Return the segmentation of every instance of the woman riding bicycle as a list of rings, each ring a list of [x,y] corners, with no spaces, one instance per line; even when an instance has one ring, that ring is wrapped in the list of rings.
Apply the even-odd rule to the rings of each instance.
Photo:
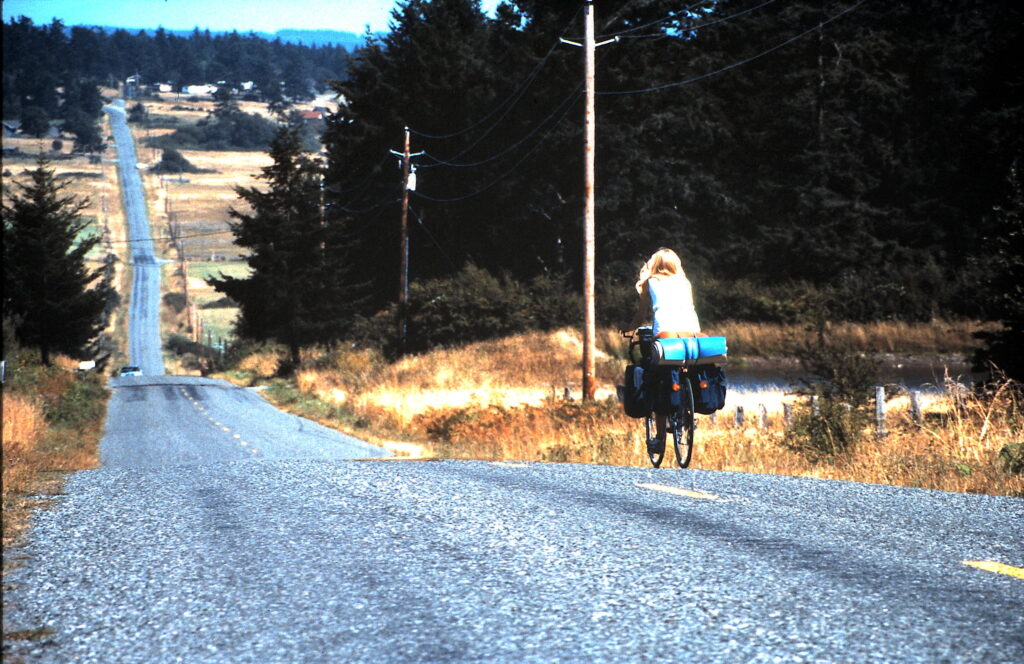
[[[697,315],[694,307],[692,285],[685,275],[679,256],[671,249],[661,248],[641,267],[636,285],[640,300],[631,327],[635,329],[648,320],[653,319],[653,333],[656,338],[676,338],[702,336]],[[660,413],[656,420],[656,432],[657,444],[663,449],[666,436],[666,415]]]

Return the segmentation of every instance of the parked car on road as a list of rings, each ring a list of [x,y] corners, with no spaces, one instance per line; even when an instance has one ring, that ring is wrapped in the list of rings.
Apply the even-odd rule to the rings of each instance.
[[[143,376],[141,369],[137,366],[122,366],[119,370],[118,375],[122,377],[127,376]]]

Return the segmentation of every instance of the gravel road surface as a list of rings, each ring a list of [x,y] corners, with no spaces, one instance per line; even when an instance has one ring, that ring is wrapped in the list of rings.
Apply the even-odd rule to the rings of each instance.
[[[27,552],[31,560],[14,578],[19,617],[27,625],[50,625],[56,632],[45,641],[19,647],[39,662],[887,662],[1024,662],[1024,581],[964,565],[968,559],[1024,563],[1024,501],[828,481],[713,472],[455,461],[342,460],[288,458],[296,449],[232,461],[218,442],[199,437],[192,444],[198,457],[207,449],[214,460],[166,466],[116,464],[74,475],[58,507],[40,515]]]
[[[117,167],[132,253],[133,278],[129,318],[129,354],[132,364],[139,366],[145,375],[159,376],[164,373],[159,327],[160,289],[160,265],[155,257],[151,236],[146,199],[138,169],[134,144],[126,119],[123,101],[119,100],[116,104],[104,107],[110,118],[118,159]]]

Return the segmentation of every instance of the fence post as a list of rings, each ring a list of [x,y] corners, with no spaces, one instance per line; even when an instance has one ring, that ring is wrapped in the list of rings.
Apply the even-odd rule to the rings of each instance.
[[[767,410],[765,404],[761,403],[759,405],[760,425],[762,429],[767,429],[769,426],[769,420]]]
[[[883,438],[887,435],[886,422],[885,397],[885,391],[883,386],[876,386],[875,394],[876,406],[875,412],[876,416],[876,435]]]
[[[915,423],[920,424],[923,420],[919,397],[920,395],[917,390],[912,390],[910,393],[910,411],[912,419]]]
[[[790,427],[792,425],[793,413],[793,408],[792,404],[787,402],[783,404],[783,408],[784,420],[786,427]]]
[[[737,406],[735,412],[735,426],[738,428],[742,428],[744,424],[744,410],[742,406]]]
[[[820,416],[820,408],[819,399],[818,395],[811,395],[811,406],[812,414],[815,418]]]

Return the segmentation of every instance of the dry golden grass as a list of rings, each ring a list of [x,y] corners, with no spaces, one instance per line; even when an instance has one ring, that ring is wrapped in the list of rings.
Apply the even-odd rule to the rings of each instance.
[[[78,381],[96,378],[76,375],[72,368],[78,363],[68,358],[58,357],[53,368],[33,370],[29,385],[22,384],[16,389],[5,385],[3,397],[2,477],[3,537],[5,547],[11,544],[25,529],[29,512],[34,505],[31,496],[59,493],[62,473],[98,467],[98,451],[105,407],[99,407],[91,400],[107,398],[98,395],[95,386],[90,397],[82,397],[80,392],[69,401],[63,401]],[[61,414],[57,425],[48,421],[59,409]],[[24,362],[25,353],[20,353],[14,360]]]
[[[378,438],[419,442],[431,455],[460,458],[561,461],[647,466],[642,420],[626,418],[613,395],[624,362],[614,356],[622,351],[613,332],[601,335],[608,351],[599,361],[598,402],[583,404],[575,391],[570,402],[563,399],[563,386],[579,384],[579,338],[574,330],[538,332],[419,355],[388,364],[371,351],[312,351],[305,354],[295,388],[329,406],[318,420],[345,428],[355,421]],[[878,438],[869,430],[852,454],[829,463],[815,462],[785,446],[784,404],[798,398],[780,391],[730,391],[726,408],[714,418],[699,415],[693,468],[828,478],[966,492],[1024,495],[1024,478],[1005,473],[997,456],[1004,445],[1021,440],[1022,405],[1013,392],[1004,388],[995,400],[983,401],[950,382],[945,390],[922,395],[923,423],[911,420],[907,395],[897,395],[887,401],[889,436]],[[277,369],[278,354],[266,352],[248,359],[245,370],[270,377]],[[737,429],[734,417],[736,406],[744,406],[745,425]],[[346,422],[332,421],[339,409],[348,413]],[[949,339],[942,328],[932,338]],[[767,426],[761,426],[761,405],[767,417]],[[865,340],[883,328],[863,332]],[[928,338],[928,332],[917,331],[918,338]],[[670,453],[664,465],[675,463]]]
[[[2,441],[3,459],[2,480],[4,496],[3,500],[5,513],[4,524],[4,537],[8,537],[7,530],[9,525],[6,513],[9,500],[14,500],[13,496],[21,496],[27,492],[29,481],[33,475],[30,464],[31,457],[47,428],[42,409],[38,404],[28,397],[17,394],[10,394],[3,397],[3,436]]]
[[[985,329],[995,329],[998,325],[969,321],[935,321],[928,323],[911,323],[886,321],[869,323],[830,323],[828,330],[831,340],[838,345],[847,346],[857,351],[906,355],[964,353],[976,344],[973,333]],[[791,355],[795,347],[813,340],[815,335],[804,326],[795,324],[785,325],[766,323],[726,322],[708,330],[709,334],[727,336],[731,354],[746,357],[770,357]]]

